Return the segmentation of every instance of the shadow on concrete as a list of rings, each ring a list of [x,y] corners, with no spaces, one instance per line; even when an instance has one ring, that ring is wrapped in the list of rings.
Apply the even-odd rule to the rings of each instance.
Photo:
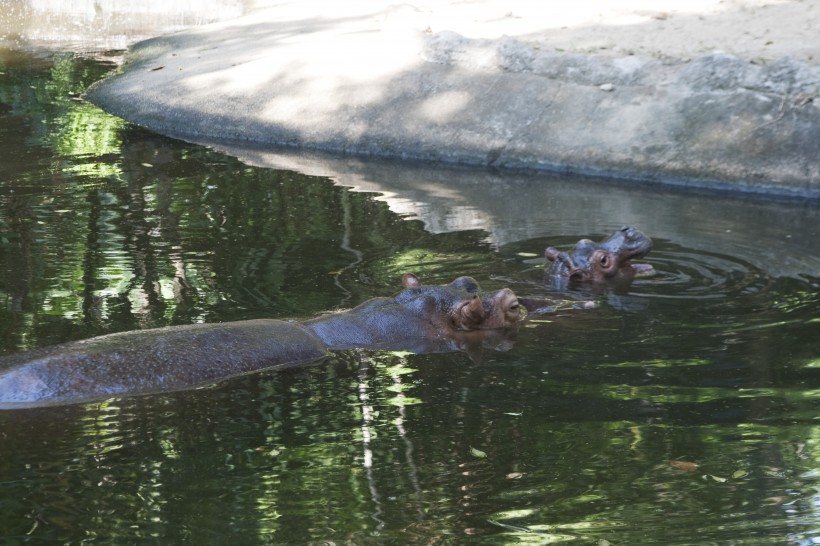
[[[478,67],[452,59],[429,63],[429,36],[414,31],[373,26],[374,13],[341,18],[315,17],[278,22],[262,14],[140,43],[133,50],[124,72],[90,89],[89,98],[115,114],[150,129],[195,140],[222,138],[329,151],[507,168],[564,171],[684,185],[814,197],[820,196],[820,108],[809,94],[789,94],[810,85],[815,68],[793,62],[784,63],[779,72],[757,70],[744,61],[716,54],[687,63],[638,60],[638,65],[594,57],[567,58],[564,74],[547,72],[544,67],[556,57],[537,54],[527,45],[503,40],[497,44],[495,65]],[[599,87],[600,78],[619,72],[641,72],[631,84],[626,80],[608,92]],[[777,75],[794,80],[786,91],[765,83]],[[739,71],[739,87],[727,84],[727,70]],[[565,76],[586,70],[585,78]],[[757,87],[746,80],[762,79]]]

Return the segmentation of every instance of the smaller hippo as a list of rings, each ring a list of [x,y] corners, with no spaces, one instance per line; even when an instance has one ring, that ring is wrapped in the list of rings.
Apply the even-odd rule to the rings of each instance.
[[[544,253],[548,262],[546,273],[547,278],[555,284],[572,284],[613,285],[628,286],[637,274],[645,275],[654,271],[650,264],[633,264],[630,260],[644,258],[652,248],[652,240],[632,226],[625,226],[611,235],[606,239],[598,243],[588,239],[581,239],[570,252],[562,252],[554,247],[548,247]]]

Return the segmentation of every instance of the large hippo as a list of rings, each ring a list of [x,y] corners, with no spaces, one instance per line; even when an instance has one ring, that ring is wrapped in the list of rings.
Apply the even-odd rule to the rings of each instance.
[[[503,329],[516,325],[523,316],[516,296],[508,287],[490,294],[482,293],[475,280],[470,277],[462,276],[445,286],[425,286],[412,274],[405,274],[402,278],[404,289],[392,298],[374,298],[349,311],[321,316],[303,323],[304,328],[332,349],[347,349],[360,347],[431,352],[430,347],[442,342],[449,346],[450,340],[460,340],[467,332]]]
[[[258,370],[306,363],[323,358],[329,349],[366,348],[399,349],[423,352],[464,350],[480,341],[483,335],[514,328],[524,316],[512,291],[506,288],[492,293],[482,292],[471,277],[461,277],[444,286],[423,286],[416,276],[408,273],[403,278],[404,289],[394,296],[372,299],[351,310],[326,315],[304,322],[261,319],[226,323],[186,325],[111,334],[39,349],[0,358],[0,407],[5,409],[82,402],[117,396],[166,392],[192,388]]]
[[[633,264],[630,260],[643,258],[652,250],[652,240],[632,226],[626,226],[616,231],[603,241],[596,243],[589,239],[581,239],[570,252],[562,252],[554,247],[548,247],[544,253],[547,260],[546,277],[554,284],[603,284],[627,286],[637,274],[648,274],[654,270],[650,264]]]

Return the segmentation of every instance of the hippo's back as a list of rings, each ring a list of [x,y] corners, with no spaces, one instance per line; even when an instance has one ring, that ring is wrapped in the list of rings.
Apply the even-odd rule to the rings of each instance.
[[[327,355],[324,345],[296,323],[265,319],[215,324],[186,325],[112,334],[13,355],[0,359],[0,408],[26,407],[93,400],[113,396],[167,392],[200,386],[231,377],[263,369],[314,361]]]

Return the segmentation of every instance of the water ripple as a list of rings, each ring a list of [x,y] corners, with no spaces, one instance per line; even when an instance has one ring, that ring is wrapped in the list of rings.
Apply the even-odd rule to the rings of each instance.
[[[637,279],[633,284],[631,294],[654,298],[712,300],[738,296],[746,296],[765,292],[771,281],[770,277],[760,269],[735,257],[681,248],[669,247],[653,252],[647,261],[653,265],[655,272],[651,277]]]

